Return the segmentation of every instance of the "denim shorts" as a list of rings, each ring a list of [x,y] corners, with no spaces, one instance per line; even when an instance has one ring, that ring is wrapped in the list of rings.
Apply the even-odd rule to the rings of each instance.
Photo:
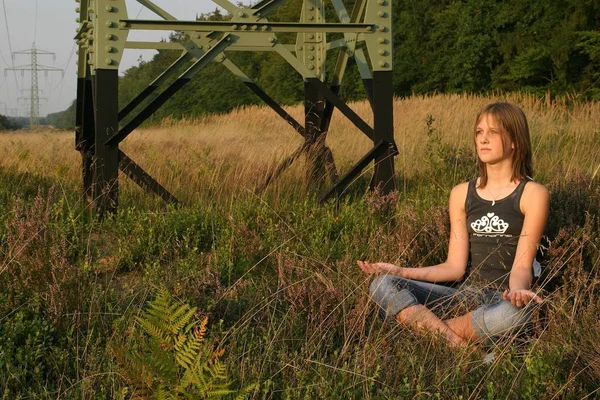
[[[443,320],[467,313],[472,311],[472,322],[475,333],[478,338],[489,341],[524,330],[530,321],[532,310],[530,306],[519,308],[502,298],[502,293],[496,289],[472,287],[464,284],[456,288],[425,282],[407,279],[392,275],[379,275],[373,279],[370,288],[370,293],[372,298],[380,307],[382,317],[386,319],[395,320],[396,315],[402,310],[410,306],[421,304],[427,307],[437,316]]]

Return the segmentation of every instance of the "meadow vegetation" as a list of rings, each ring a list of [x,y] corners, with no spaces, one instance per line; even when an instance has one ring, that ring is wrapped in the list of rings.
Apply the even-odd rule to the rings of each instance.
[[[141,365],[122,356],[124,349],[143,352],[139,344],[153,341],[141,338],[153,329],[139,325],[149,315],[145,304],[168,292],[183,311],[197,310],[193,321],[205,321],[200,354],[218,354],[231,389],[252,388],[248,396],[254,399],[342,398],[346,399],[461,398],[579,399],[600,397],[600,217],[600,102],[582,102],[570,97],[543,98],[518,94],[416,96],[395,100],[395,134],[400,153],[396,158],[397,192],[387,196],[367,191],[371,169],[356,179],[340,201],[321,205],[304,184],[303,160],[299,160],[263,193],[256,190],[269,171],[301,144],[302,138],[268,109],[253,106],[195,120],[164,120],[160,125],[136,131],[120,147],[182,201],[179,207],[168,206],[122,177],[120,181],[120,202],[118,214],[98,221],[82,202],[80,156],[74,149],[73,132],[0,133],[0,398],[82,399],[131,398],[147,394],[160,373],[142,380],[130,378]],[[548,186],[552,196],[550,219],[543,251],[543,274],[536,286],[546,300],[536,311],[532,329],[501,343],[455,351],[434,335],[417,336],[403,328],[382,324],[368,295],[369,278],[356,267],[356,259],[385,260],[409,267],[438,262],[445,257],[448,236],[447,199],[452,186],[476,175],[471,131],[475,114],[484,104],[503,98],[520,105],[528,115],[533,136],[535,179]],[[327,139],[342,174],[373,145],[337,112]],[[367,121],[371,120],[368,104],[361,101],[350,106]],[[300,105],[286,108],[297,120],[302,120]],[[483,363],[483,353],[495,352],[492,363]]]

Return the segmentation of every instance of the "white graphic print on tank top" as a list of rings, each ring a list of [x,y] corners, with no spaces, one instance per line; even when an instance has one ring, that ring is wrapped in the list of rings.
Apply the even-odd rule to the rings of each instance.
[[[512,237],[512,235],[506,235],[505,233],[509,227],[509,223],[506,222],[494,213],[488,213],[470,224],[474,232],[473,234],[477,236],[499,237]]]

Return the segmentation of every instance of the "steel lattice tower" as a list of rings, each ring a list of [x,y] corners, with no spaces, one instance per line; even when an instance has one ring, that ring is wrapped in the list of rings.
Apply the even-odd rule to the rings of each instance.
[[[13,59],[18,54],[31,56],[31,64],[12,68],[6,68],[5,73],[10,70],[28,71],[31,71],[31,79],[30,98],[24,98],[30,100],[30,126],[34,127],[39,125],[39,104],[38,71],[44,71],[47,77],[48,72],[53,72],[60,71],[64,76],[64,71],[58,68],[50,67],[38,64],[38,55],[52,55],[54,61],[55,57],[55,54],[47,51],[36,49],[34,42],[31,49],[15,52],[12,55]]]

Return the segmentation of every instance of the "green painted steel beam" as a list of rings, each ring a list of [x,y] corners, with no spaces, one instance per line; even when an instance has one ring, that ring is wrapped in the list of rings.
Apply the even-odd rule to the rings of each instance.
[[[152,42],[128,41],[125,45],[126,49],[162,50],[181,50],[184,48],[183,44],[172,42]],[[263,45],[238,44],[233,46],[228,47],[226,51],[236,51],[241,52],[245,51],[252,52],[262,52],[260,51],[270,52],[275,51],[272,45],[273,44]],[[295,51],[295,45],[289,44],[283,44],[290,51]],[[338,43],[336,46],[328,47],[326,48],[329,49],[343,47],[343,43]],[[343,39],[340,40],[343,42]]]
[[[393,61],[392,12],[392,0],[368,0],[365,12],[365,20],[373,21],[377,25],[377,29],[374,35],[365,36],[365,38],[373,72],[378,71],[391,71],[393,68]]]
[[[258,17],[263,17],[267,15],[276,9],[279,5],[283,3],[288,0],[267,0],[254,5],[251,9],[255,10],[252,14]]]
[[[326,35],[323,31],[311,32],[298,32],[296,40],[296,47],[295,52],[297,58],[321,80],[325,80],[326,40]],[[325,12],[324,3],[319,0],[304,0],[302,5],[300,21],[301,24],[319,25],[325,23]],[[307,76],[303,75],[304,79]]]
[[[247,24],[238,23],[234,23],[227,21],[172,21],[138,20],[124,19],[119,21],[121,30],[176,30],[202,32],[218,31],[219,32],[276,32],[309,33],[319,32],[326,33],[373,33],[377,28],[377,24],[325,23],[317,24],[313,23],[275,22],[251,22]]]
[[[372,74],[367,62],[366,57],[362,49],[357,49],[354,54],[354,59],[359,71],[359,73],[362,79],[372,79]]]
[[[176,18],[161,8],[150,1],[148,0],[136,0],[137,2],[141,4],[145,7],[159,16],[166,20],[176,20]]]
[[[213,2],[227,11],[232,14],[235,14],[239,9],[240,8],[236,6],[227,0],[212,0]]]
[[[88,37],[88,41],[92,39],[91,48],[87,50],[90,54],[89,63],[94,69],[103,69],[118,70],[121,61],[127,38],[129,32],[120,30],[118,21],[127,18],[127,12],[125,0],[96,0],[92,3],[94,6],[93,10],[88,10],[91,21],[91,28]]]
[[[125,45],[125,49],[134,49],[157,50],[181,50],[186,48],[183,44],[174,42],[150,42],[128,41]],[[267,51],[274,51],[272,44],[262,46],[258,45],[234,45],[227,48],[226,51],[239,51],[237,52],[245,51],[254,52]],[[294,45],[285,45],[289,51],[294,51],[295,47]]]

